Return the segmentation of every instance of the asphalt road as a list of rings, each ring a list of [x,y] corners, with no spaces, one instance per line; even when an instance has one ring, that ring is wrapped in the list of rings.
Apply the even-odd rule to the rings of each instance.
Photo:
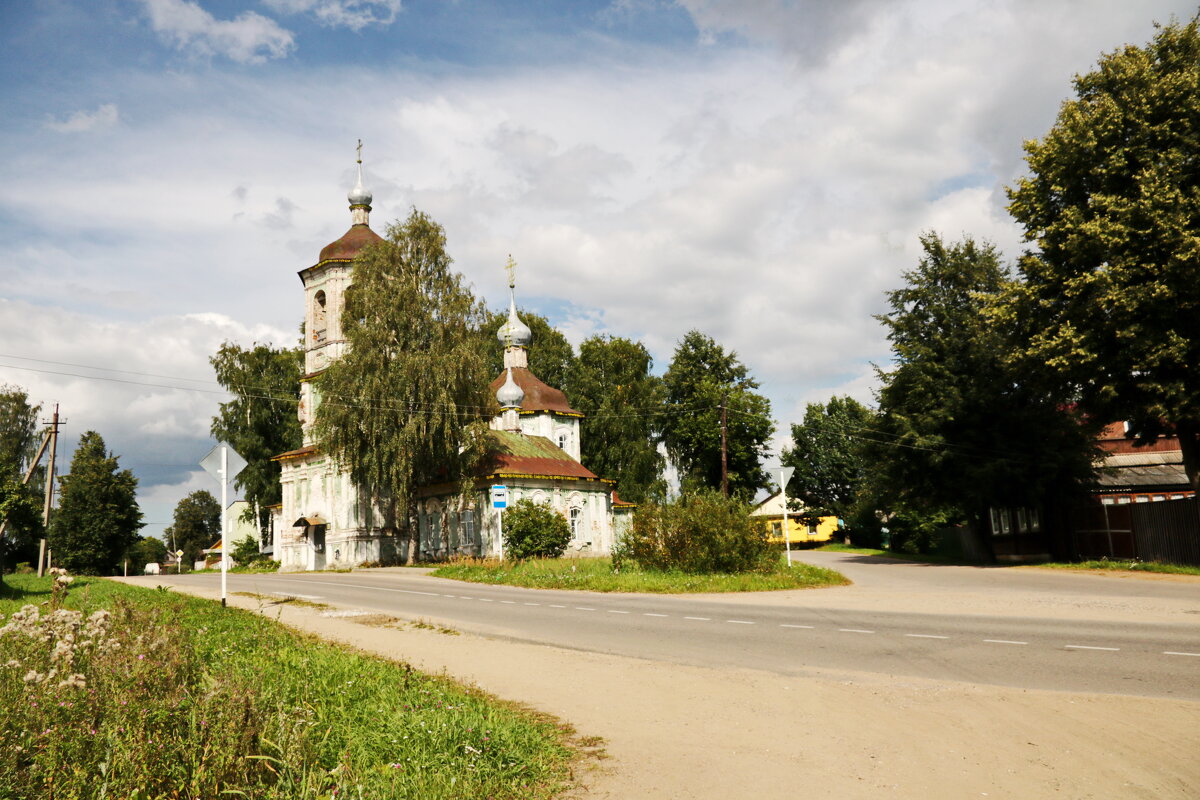
[[[379,612],[407,619],[425,619],[464,631],[521,641],[695,666],[752,668],[788,675],[856,671],[1038,689],[1093,692],[1200,700],[1200,621],[1154,621],[1126,613],[1123,619],[1084,619],[1056,612],[1054,602],[1075,592],[1091,598],[1098,590],[1113,607],[1146,603],[1145,592],[1161,606],[1192,609],[1200,595],[1200,583],[1167,584],[1099,578],[1099,589],[1078,575],[920,567],[806,554],[845,571],[861,588],[759,594],[753,597],[622,595],[495,587],[433,578],[416,570],[393,569],[311,574],[229,575],[229,592],[251,592],[268,598],[293,596],[335,606],[343,613]],[[886,599],[915,596],[913,586],[950,593],[957,599],[978,595],[981,609],[1007,591],[1038,613],[993,615],[972,610],[890,610],[907,604]],[[219,574],[141,577],[146,583],[219,587]],[[863,597],[879,601],[864,609]]]

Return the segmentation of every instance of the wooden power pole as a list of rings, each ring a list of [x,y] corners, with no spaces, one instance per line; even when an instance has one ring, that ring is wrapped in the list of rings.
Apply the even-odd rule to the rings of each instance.
[[[729,494],[728,485],[727,452],[727,392],[723,392],[721,402],[721,481],[723,496],[728,498]]]
[[[45,488],[45,499],[43,511],[43,528],[48,532],[54,489],[55,465],[58,430],[61,423],[59,416],[59,407],[56,403],[47,435],[50,443],[50,449]],[[44,574],[47,539],[43,537],[39,542],[38,566],[37,573],[40,578]]]

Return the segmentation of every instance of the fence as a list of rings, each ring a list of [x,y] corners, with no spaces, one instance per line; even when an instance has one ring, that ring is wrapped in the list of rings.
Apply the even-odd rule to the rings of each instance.
[[[1075,556],[1081,559],[1109,558],[1167,562],[1200,566],[1200,502],[1195,498],[1123,505],[1102,505],[1096,502],[1077,508],[1072,515],[1072,543]]]

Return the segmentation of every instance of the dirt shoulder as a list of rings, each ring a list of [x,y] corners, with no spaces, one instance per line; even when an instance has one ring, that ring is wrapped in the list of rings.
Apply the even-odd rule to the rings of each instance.
[[[604,737],[609,758],[583,767],[577,800],[643,798],[909,798],[929,800],[969,798],[1194,798],[1200,772],[1200,703],[1114,696],[1041,692],[866,674],[821,674],[801,679],[748,670],[714,670],[420,629],[393,629],[354,624],[354,617],[324,616],[321,608],[267,604],[252,597],[232,596],[231,604],[256,610],[293,627],[474,684],[487,691],[555,715],[574,724],[581,734]]]

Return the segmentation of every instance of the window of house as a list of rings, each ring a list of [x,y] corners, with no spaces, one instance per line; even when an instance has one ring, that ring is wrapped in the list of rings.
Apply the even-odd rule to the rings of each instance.
[[[1182,494],[1172,494],[1170,497],[1171,500],[1179,500],[1184,499],[1184,495]]]
[[[1101,499],[1102,505],[1113,505],[1115,501],[1113,497],[1105,497]]]
[[[1158,494],[1151,497],[1151,502],[1158,502],[1165,501],[1166,499],[1165,495]]]
[[[561,449],[566,450],[568,438],[567,433],[563,432],[558,434],[557,441],[558,445]]]
[[[816,534],[818,529],[818,525],[814,522],[809,522],[807,528],[809,536]]]
[[[1011,532],[1010,521],[1010,516],[1007,509],[1002,509],[990,508],[991,525],[993,535],[1006,535]]]
[[[569,520],[572,539],[578,539],[580,521],[582,516],[582,509],[578,507],[572,507],[569,511]]]
[[[781,536],[783,529],[782,525],[782,521],[773,521],[771,524],[772,536]]]
[[[1029,525],[1027,511],[1025,508],[1019,508],[1016,510],[1017,522],[1017,530],[1020,532],[1025,532],[1029,530]]]
[[[1129,496],[1121,496],[1116,499],[1116,503],[1119,505],[1130,504],[1131,500]]]
[[[1149,496],[1145,495],[1137,495],[1134,499],[1134,503],[1144,503],[1149,502]]]
[[[1029,509],[1028,514],[1029,530],[1033,532],[1041,532],[1040,512],[1036,509]]]

